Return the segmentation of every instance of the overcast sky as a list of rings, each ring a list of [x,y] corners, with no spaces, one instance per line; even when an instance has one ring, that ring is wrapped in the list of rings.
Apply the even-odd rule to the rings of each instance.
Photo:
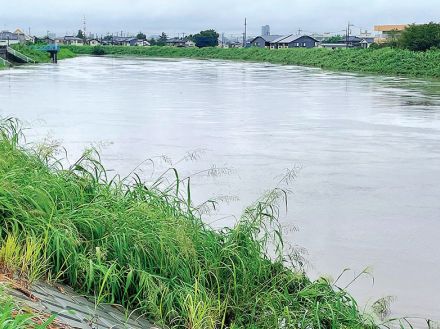
[[[371,30],[375,24],[422,23],[432,21],[440,21],[440,0],[292,0],[114,0],[0,0],[0,29],[13,29],[19,27],[27,31],[30,27],[33,34],[44,34],[49,31],[62,35],[75,32],[82,27],[83,16],[86,17],[87,31],[102,34],[120,31],[135,33],[141,30],[149,35],[164,31],[171,35],[183,32],[188,33],[198,32],[202,29],[212,28],[227,34],[242,33],[244,17],[247,17],[249,34],[256,35],[260,33],[261,25],[269,24],[273,35],[294,32],[300,28],[307,33],[316,32],[328,32],[341,33],[348,21],[354,23],[353,31],[357,32],[360,28]]]

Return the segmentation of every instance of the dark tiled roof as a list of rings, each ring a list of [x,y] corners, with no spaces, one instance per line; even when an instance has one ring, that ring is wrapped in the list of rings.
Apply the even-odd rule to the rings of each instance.
[[[1,31],[0,34],[0,40],[17,40],[19,39],[17,34],[7,31]]]
[[[280,43],[290,43],[295,41],[303,37],[310,38],[314,40],[315,41],[319,41],[314,38],[307,35],[291,35],[277,42]]]

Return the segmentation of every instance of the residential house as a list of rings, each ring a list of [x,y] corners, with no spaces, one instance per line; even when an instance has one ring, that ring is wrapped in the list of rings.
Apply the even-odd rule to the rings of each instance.
[[[150,42],[146,40],[141,39],[137,39],[137,44],[136,44],[137,46],[146,47],[151,46]]]
[[[268,48],[270,48],[270,42],[271,42],[281,37],[283,37],[279,35],[261,35],[263,36],[258,36],[251,40],[250,43],[251,47]]]
[[[333,49],[342,48],[369,48],[374,41],[374,38],[369,37],[361,38],[363,37],[354,36],[351,36],[347,37],[343,37],[339,40],[335,42],[327,43],[329,42],[322,42],[319,46],[319,47],[324,48],[329,48]]]
[[[87,44],[91,46],[97,46],[101,45],[101,44],[100,40],[96,39],[97,38],[94,38],[87,40]]]
[[[121,37],[115,36],[114,38],[113,36],[112,43],[113,45],[126,46],[137,46],[138,40],[137,38],[133,37]]]
[[[270,45],[271,49],[294,48],[313,48],[317,46],[318,46],[319,42],[314,38],[310,36],[306,35],[294,35],[292,34],[290,35],[278,38],[271,42],[270,41]]]
[[[187,40],[185,43],[185,47],[194,47],[196,46],[195,42],[191,40]]]
[[[84,44],[84,40],[81,38],[80,38],[73,36],[65,36],[64,38],[60,39],[59,38],[60,43],[67,45],[83,46]]]
[[[402,32],[403,31],[409,26],[405,24],[401,24],[399,25],[378,25],[374,26],[374,31],[378,33],[374,39],[375,44],[376,43],[383,43],[391,40],[391,39],[399,37]]]
[[[14,44],[20,43],[20,39],[18,35],[9,31],[1,31],[0,34],[0,46],[8,46]]]
[[[16,29],[14,32],[15,35],[17,35],[20,42],[26,42],[33,43],[35,42],[35,38],[31,36],[27,35],[20,29]]]
[[[166,45],[172,47],[185,47],[186,40],[185,39],[175,38],[171,38],[166,41]]]

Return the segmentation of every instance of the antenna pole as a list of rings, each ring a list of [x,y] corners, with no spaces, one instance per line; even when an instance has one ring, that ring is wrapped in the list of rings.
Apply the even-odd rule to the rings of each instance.
[[[243,42],[243,48],[247,47],[246,46],[247,34],[247,18],[245,18],[244,27]]]

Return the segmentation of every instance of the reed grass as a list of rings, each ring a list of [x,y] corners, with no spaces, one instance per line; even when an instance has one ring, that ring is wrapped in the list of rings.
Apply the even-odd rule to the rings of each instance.
[[[154,184],[146,184],[137,176],[126,178],[109,178],[95,151],[89,150],[76,162],[68,167],[61,165],[62,161],[46,148],[37,148],[24,143],[18,123],[11,118],[0,122],[0,236],[4,250],[22,250],[27,245],[32,250],[30,259],[43,258],[46,275],[94,297],[98,303],[118,303],[131,310],[139,310],[152,321],[164,327],[181,328],[377,328],[372,317],[361,312],[356,302],[346,290],[339,288],[327,279],[312,281],[306,276],[299,265],[284,252],[281,230],[277,218],[278,211],[277,200],[285,193],[276,188],[248,209],[234,227],[216,231],[205,224],[192,208],[189,200],[181,200],[181,190],[184,182],[174,170],[175,180],[166,187],[161,179]],[[2,258],[10,260],[23,252],[10,251],[8,256]]]
[[[305,49],[278,49],[274,50],[257,48],[226,49],[218,48],[201,48],[147,47],[101,46],[100,48],[106,55],[158,57],[179,58],[215,59],[249,61],[316,67],[338,71],[417,77],[434,78],[440,78],[440,50],[433,50],[422,52],[416,52],[407,50],[387,48],[375,49],[338,49],[334,50],[321,48]],[[68,46],[67,48],[77,54],[93,54],[95,48],[88,46]]]

